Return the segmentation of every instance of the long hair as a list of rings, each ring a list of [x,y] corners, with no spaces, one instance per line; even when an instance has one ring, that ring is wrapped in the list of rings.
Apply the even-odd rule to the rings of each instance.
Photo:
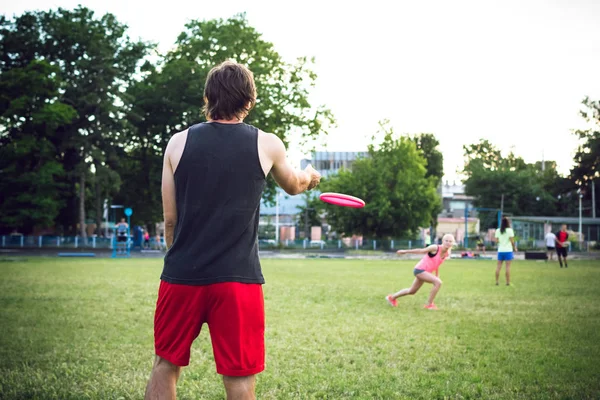
[[[509,228],[510,226],[510,222],[508,218],[506,217],[502,217],[501,224],[501,226],[500,230],[502,234],[504,234],[506,230],[506,228]]]

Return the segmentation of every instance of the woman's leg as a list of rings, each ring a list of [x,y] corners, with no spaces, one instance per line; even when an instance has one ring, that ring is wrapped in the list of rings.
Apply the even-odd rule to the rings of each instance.
[[[500,260],[498,260],[497,264],[497,268],[495,273],[496,281],[496,285],[500,284],[499,283],[499,276],[502,266],[502,261]]]
[[[391,295],[390,296],[393,301],[399,297],[402,297],[408,295],[414,295],[420,289],[423,284],[423,281],[418,278],[415,278],[410,288],[406,288],[401,290]]]
[[[417,279],[423,281],[428,282],[433,284],[433,288],[431,290],[428,300],[428,306],[433,305],[434,299],[442,285],[442,281],[436,276],[428,272],[423,272],[417,275]]]

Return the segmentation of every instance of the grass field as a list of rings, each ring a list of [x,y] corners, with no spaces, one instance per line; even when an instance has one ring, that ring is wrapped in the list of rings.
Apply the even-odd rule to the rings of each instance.
[[[414,261],[353,260],[331,259],[263,260],[265,279],[267,370],[258,376],[257,395],[258,399],[450,399],[473,398],[498,399],[600,399],[600,261],[571,261],[567,270],[552,264],[518,260],[513,267],[513,287],[494,286],[494,261],[451,260],[440,270],[444,284],[436,300],[439,311],[422,310],[429,287],[412,297],[399,298],[400,308],[388,307],[383,296],[411,284]],[[0,399],[142,399],[153,358],[153,315],[162,259],[38,259],[34,257],[22,262],[0,262]],[[216,374],[206,326],[194,345],[190,367],[184,369],[178,387],[179,399],[224,399],[221,378]]]

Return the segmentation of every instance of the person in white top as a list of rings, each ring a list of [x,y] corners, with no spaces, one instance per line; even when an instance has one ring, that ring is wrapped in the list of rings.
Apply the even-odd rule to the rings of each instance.
[[[501,225],[500,229],[495,231],[495,238],[498,245],[497,255],[498,257],[497,267],[495,276],[496,278],[496,285],[499,285],[499,275],[504,261],[506,268],[505,274],[506,280],[506,285],[510,287],[510,269],[512,261],[514,258],[514,253],[517,252],[517,247],[514,238],[514,232],[510,225],[510,221],[507,217],[503,217],[501,221]]]
[[[555,250],[556,235],[550,231],[546,234],[545,238],[547,249],[547,257],[546,261],[548,261],[548,257],[552,262],[552,256]]]

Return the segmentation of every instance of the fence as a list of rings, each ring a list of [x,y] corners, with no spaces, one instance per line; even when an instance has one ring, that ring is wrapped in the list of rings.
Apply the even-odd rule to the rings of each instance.
[[[259,246],[261,249],[276,248],[299,249],[310,249],[333,250],[362,250],[385,251],[392,251],[400,249],[410,249],[424,246],[424,240],[387,240],[365,239],[311,240],[305,239],[298,239],[294,240],[281,240],[278,246],[274,240],[259,240]]]
[[[101,249],[112,249],[113,241],[113,237],[102,237],[92,236],[85,239],[85,240],[78,236],[48,236],[50,235],[37,236],[7,235],[9,236],[0,236],[0,247],[7,248],[59,248],[63,249],[72,248]],[[158,244],[154,238],[150,238],[149,248],[165,248],[164,243]],[[130,244],[134,243],[130,239]]]
[[[384,251],[394,251],[400,249],[424,248],[424,240],[364,239],[320,240],[295,239],[297,240],[281,240],[279,244],[272,240],[259,240],[259,246],[260,250],[279,249],[345,251],[357,250]],[[0,237],[0,248],[59,248],[63,249],[74,248],[97,249],[112,249],[112,238],[92,236],[84,240],[77,236],[34,236],[6,235]],[[517,241],[518,250],[546,250],[545,242],[540,240]],[[570,251],[589,251],[597,247],[596,242],[570,242]],[[156,249],[165,249],[164,242],[158,243],[152,237],[147,248]],[[486,251],[493,251],[497,248],[491,243],[485,242]],[[471,249],[475,249],[475,242],[469,241]],[[462,249],[462,243],[458,243],[458,248]]]

